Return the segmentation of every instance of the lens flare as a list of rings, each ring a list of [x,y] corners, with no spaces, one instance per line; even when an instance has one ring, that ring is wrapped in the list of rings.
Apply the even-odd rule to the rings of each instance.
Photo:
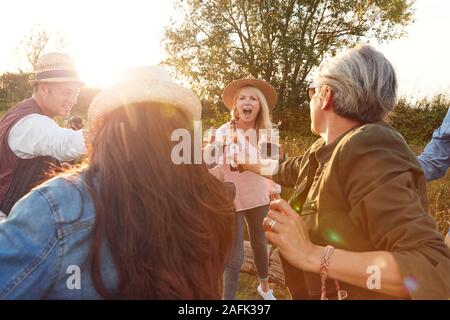
[[[407,288],[409,292],[413,292],[417,291],[418,287],[419,287],[417,281],[412,277],[405,277],[404,282],[405,287]]]
[[[335,231],[331,230],[328,230],[327,233],[328,238],[333,242],[336,243],[341,243],[342,241],[342,240],[339,234],[338,235]]]

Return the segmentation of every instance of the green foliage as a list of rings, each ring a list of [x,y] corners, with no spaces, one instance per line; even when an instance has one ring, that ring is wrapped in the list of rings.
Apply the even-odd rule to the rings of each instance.
[[[31,96],[33,89],[29,82],[31,75],[30,73],[23,73],[25,72],[15,73],[7,72],[0,75],[0,110],[6,110],[27,97]]]
[[[202,100],[202,121],[204,130],[211,128],[219,128],[223,124],[229,121],[231,116],[229,111],[226,107],[222,106],[218,106],[211,103],[207,100]]]
[[[275,124],[280,124],[278,127],[281,133],[288,131],[290,132],[294,132],[303,136],[308,137],[312,136],[311,129],[311,122],[309,106],[305,105],[297,108],[277,108],[273,110],[272,119]]]
[[[422,145],[429,141],[434,130],[439,127],[450,105],[450,100],[446,94],[438,94],[431,98],[424,98],[418,101],[413,104],[409,102],[404,98],[400,99],[398,104],[395,109],[394,113],[390,117],[390,122],[403,136],[409,144]]]
[[[259,1],[240,0],[177,0],[176,5],[177,12],[185,17],[180,21],[174,21],[166,28],[164,41],[167,54],[166,65],[172,66],[180,77],[187,81],[200,96],[216,105],[220,105],[219,96],[225,85],[231,81],[251,74],[269,81],[279,92],[279,106],[284,107],[297,107],[306,99],[305,91],[306,79],[311,70],[326,57],[334,54],[342,48],[352,46],[369,38],[381,40],[397,38],[403,35],[404,27],[412,21],[412,8],[413,0],[372,0],[368,1],[350,0],[266,0]]]

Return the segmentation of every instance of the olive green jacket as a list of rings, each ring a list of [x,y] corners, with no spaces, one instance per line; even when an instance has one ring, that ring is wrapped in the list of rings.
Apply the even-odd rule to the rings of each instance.
[[[281,162],[279,170],[274,180],[281,185],[294,188],[294,192],[290,200],[291,206],[302,216],[309,230],[311,240],[318,245],[325,245],[329,244],[341,249],[357,252],[374,251],[391,251],[399,266],[405,285],[413,299],[450,299],[450,249],[445,245],[443,235],[438,232],[434,220],[427,212],[427,199],[425,178],[416,158],[400,134],[387,124],[381,121],[354,128],[326,147],[324,140],[320,139],[311,146],[302,157],[290,158]],[[319,275],[301,271],[291,266],[282,259],[287,284],[294,299],[317,298],[320,291]],[[377,293],[373,290],[356,287],[342,282],[342,287],[348,291],[350,299],[388,299],[393,297]],[[333,284],[330,280],[326,288],[333,294]],[[381,272],[381,287],[383,284],[383,276]]]

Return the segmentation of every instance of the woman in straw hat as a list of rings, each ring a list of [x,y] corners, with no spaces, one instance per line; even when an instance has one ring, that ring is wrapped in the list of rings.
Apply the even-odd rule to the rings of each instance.
[[[88,125],[92,134],[88,162],[81,171],[56,177],[34,190],[14,207],[9,218],[0,225],[0,299],[39,298],[95,299],[100,298],[151,299],[220,299],[219,285],[227,255],[231,246],[234,227],[234,212],[232,199],[226,191],[224,184],[209,173],[205,165],[175,165],[171,160],[172,141],[171,134],[175,129],[191,130],[191,121],[200,119],[201,107],[199,99],[188,90],[174,83],[163,69],[155,67],[133,69],[120,83],[99,93],[91,103],[88,115]]]
[[[224,272],[224,279],[223,298],[227,300],[235,299],[241,266],[243,262],[244,248],[243,244],[244,218],[247,223],[255,263],[260,283],[257,290],[264,300],[276,300],[269,286],[268,279],[268,270],[269,260],[267,252],[267,244],[262,227],[262,223],[268,211],[268,205],[270,201],[270,194],[280,194],[280,186],[267,179],[249,171],[243,172],[234,171],[232,166],[223,163],[212,170],[219,174],[225,181],[234,183],[236,187],[235,203],[237,223],[237,230],[232,251]],[[223,91],[223,99],[225,106],[231,110],[231,121],[224,124],[216,132],[215,141],[224,144],[228,153],[238,152],[247,154],[251,157],[260,157],[261,154],[257,144],[262,142],[263,130],[270,136],[272,125],[270,119],[269,110],[275,106],[277,99],[277,94],[274,88],[266,81],[250,77],[231,82]]]

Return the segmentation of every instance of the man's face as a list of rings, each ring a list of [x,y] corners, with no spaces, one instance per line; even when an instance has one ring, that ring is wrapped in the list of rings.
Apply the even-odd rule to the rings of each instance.
[[[68,117],[72,108],[77,102],[77,98],[80,91],[80,84],[75,82],[68,82],[66,83],[46,83],[42,84],[42,97],[43,105],[41,106],[44,110],[43,111],[52,118],[56,116]]]

